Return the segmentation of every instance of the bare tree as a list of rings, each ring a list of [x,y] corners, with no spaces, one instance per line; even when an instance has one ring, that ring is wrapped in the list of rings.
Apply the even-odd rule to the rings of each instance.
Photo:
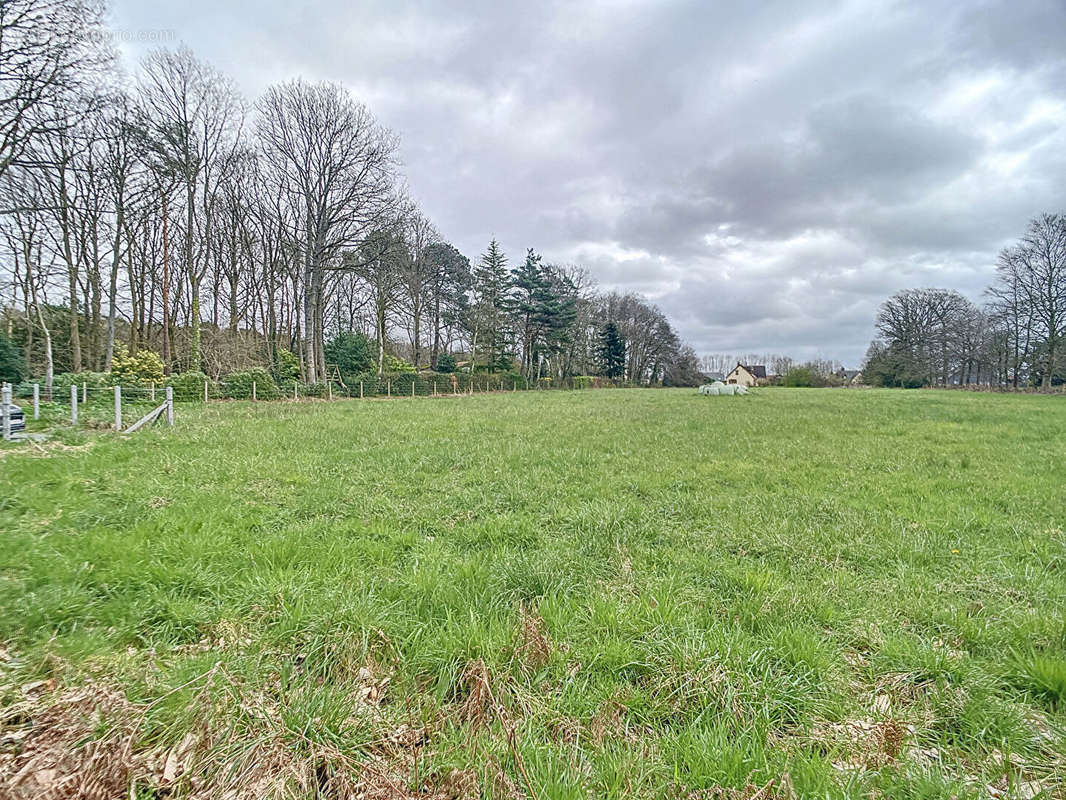
[[[42,137],[70,127],[76,119],[70,113],[69,99],[91,82],[95,71],[109,62],[111,57],[102,29],[103,5],[92,0],[3,0],[0,4],[0,176],[26,155],[33,142]]]
[[[175,178],[180,186],[185,215],[183,235],[183,266],[189,289],[190,365],[194,370],[200,367],[201,284],[211,260],[213,210],[219,184],[239,142],[243,116],[243,103],[230,80],[209,65],[199,60],[186,47],[175,51],[159,50],[153,52],[144,60],[141,93],[149,135],[149,143],[156,156],[155,163],[157,169]]]
[[[1040,352],[1035,365],[1042,387],[1049,388],[1058,364],[1062,340],[1066,334],[1066,215],[1044,214],[1031,221],[1025,234],[1017,244],[1004,250],[1000,255],[996,283],[991,291],[998,302],[1000,310],[1014,316],[1012,330],[1016,347],[1020,347],[1023,335],[1027,346],[1031,335],[1040,343]]]
[[[302,357],[305,380],[316,381],[325,373],[323,338],[325,273],[329,263],[344,248],[354,247],[381,223],[394,199],[396,137],[377,123],[368,109],[338,84],[326,83],[309,84],[298,80],[270,88],[258,104],[258,137],[278,190],[288,194],[297,210],[293,235],[301,250],[302,264],[300,283],[303,307]]]
[[[348,252],[344,260],[344,268],[355,274],[365,283],[373,313],[378,352],[377,369],[380,378],[384,373],[385,348],[390,324],[395,314],[403,292],[404,274],[407,270],[404,261],[410,257],[406,246],[398,232],[399,224],[389,229],[376,231],[366,239],[358,250]]]
[[[25,170],[15,178],[17,167],[0,178],[4,183],[4,201],[12,210],[1,218],[5,224],[5,236],[17,279],[21,277],[27,307],[27,324],[31,332],[35,323],[40,329],[43,341],[45,384],[46,396],[51,399],[54,373],[54,357],[51,330],[42,311],[42,295],[45,290],[47,279],[42,261],[41,229],[45,217],[41,210],[43,204],[39,184],[34,175]]]
[[[412,362],[417,369],[421,368],[423,320],[431,308],[434,287],[438,281],[438,272],[441,265],[431,257],[429,247],[440,239],[439,235],[431,222],[415,209],[411,209],[404,222],[404,238],[408,253],[401,265],[401,276],[405,297],[409,337],[411,345]]]

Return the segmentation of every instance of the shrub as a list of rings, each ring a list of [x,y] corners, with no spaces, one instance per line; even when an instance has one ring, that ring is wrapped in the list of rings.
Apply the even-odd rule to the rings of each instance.
[[[18,384],[26,374],[26,368],[22,350],[16,343],[0,333],[0,380]]]
[[[202,401],[204,396],[204,383],[208,381],[208,391],[209,397],[219,397],[219,388],[216,382],[210,381],[203,372],[194,371],[171,375],[166,384],[172,387],[175,400],[192,401]]]
[[[140,349],[134,354],[130,354],[124,344],[116,343],[112,361],[112,375],[115,382],[120,385],[145,385],[151,382],[162,383],[164,379],[164,367],[161,357],[154,351],[147,348]]]
[[[75,373],[61,373],[53,377],[53,396],[64,400],[69,397],[70,389],[72,385],[80,387],[83,383],[89,388],[103,388],[112,386],[116,381],[111,373],[83,371]]]
[[[277,400],[281,393],[267,369],[259,368],[254,369],[231,373],[222,382],[221,390],[224,397],[231,399],[251,399],[253,382],[255,386],[255,394],[257,399],[268,400]]]
[[[787,387],[812,387],[816,385],[816,379],[812,370],[807,367],[794,367],[788,371],[781,381],[781,385]]]
[[[573,376],[573,385],[575,389],[584,389],[591,388],[594,380],[592,376]]]
[[[503,380],[504,387],[514,388],[516,387],[520,390],[528,389],[528,382],[525,377],[518,372],[513,370],[509,370],[500,374]]]
[[[327,395],[327,386],[325,382],[316,382],[312,383],[302,383],[299,389],[299,396],[322,398]]]
[[[441,353],[437,359],[437,367],[436,371],[439,373],[447,374],[455,372],[456,368],[456,361],[454,356],[450,353]]]
[[[873,386],[912,388],[920,388],[928,382],[927,375],[918,360],[904,349],[894,345],[886,346],[876,341],[870,345],[863,369],[864,381]]]
[[[287,382],[294,382],[300,379],[300,363],[298,357],[290,351],[280,347],[277,352],[277,358],[272,370],[275,379],[278,386],[281,387]]]
[[[338,334],[335,338],[325,345],[324,351],[326,360],[329,364],[337,366],[342,375],[355,375],[366,372],[374,367],[373,344],[368,337],[361,333],[345,332]]]
[[[384,359],[384,372],[389,374],[410,373],[416,372],[415,368],[411,363],[396,357],[389,354],[385,354]]]

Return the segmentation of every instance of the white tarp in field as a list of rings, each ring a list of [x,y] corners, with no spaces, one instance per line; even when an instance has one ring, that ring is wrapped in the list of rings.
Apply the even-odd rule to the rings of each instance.
[[[721,396],[724,395],[742,395],[747,394],[747,387],[737,384],[726,384],[720,381],[714,381],[713,383],[701,385],[698,389],[698,392],[703,395]]]

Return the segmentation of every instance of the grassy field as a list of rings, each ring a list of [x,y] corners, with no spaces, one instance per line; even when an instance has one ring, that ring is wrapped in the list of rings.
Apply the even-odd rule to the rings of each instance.
[[[67,433],[42,445],[0,449],[0,797],[38,797],[45,788],[85,797],[515,798],[1066,797],[1066,400],[1056,397],[905,391],[767,390],[745,397],[699,397],[692,389],[524,393],[457,398],[179,406],[177,428],[121,437],[103,432]]]

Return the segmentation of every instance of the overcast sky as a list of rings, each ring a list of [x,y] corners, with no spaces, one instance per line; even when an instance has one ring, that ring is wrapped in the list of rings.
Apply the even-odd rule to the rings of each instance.
[[[604,286],[637,290],[654,299],[698,352],[775,352],[859,362],[870,338],[877,304],[897,288],[951,286],[978,301],[993,272],[996,254],[1038,211],[1066,212],[1066,0],[995,2],[642,2],[370,2],[270,0],[263,2],[113,0],[112,25],[132,66],[151,45],[131,40],[165,30],[232,77],[251,100],[272,83],[298,76],[343,82],[402,138],[402,156],[412,193],[445,236],[473,260],[496,235],[514,263],[532,245],[549,261],[585,265]]]

